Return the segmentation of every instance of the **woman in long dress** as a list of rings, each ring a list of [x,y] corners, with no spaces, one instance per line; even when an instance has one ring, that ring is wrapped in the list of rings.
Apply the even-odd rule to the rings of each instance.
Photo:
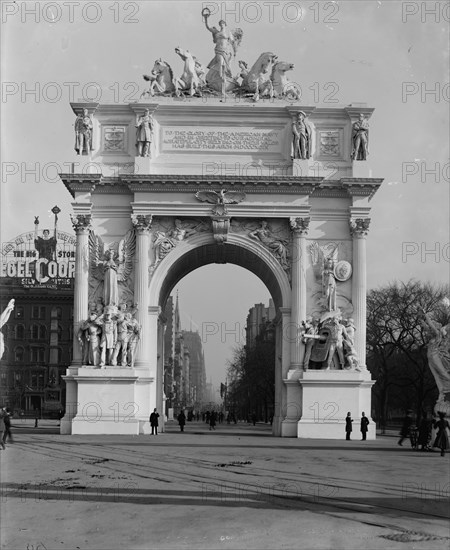
[[[445,452],[449,447],[449,441],[447,432],[450,428],[450,424],[445,418],[445,413],[441,412],[438,412],[439,420],[434,420],[433,423],[434,428],[437,428],[438,431],[434,442],[433,447],[441,449],[441,456],[445,456]]]

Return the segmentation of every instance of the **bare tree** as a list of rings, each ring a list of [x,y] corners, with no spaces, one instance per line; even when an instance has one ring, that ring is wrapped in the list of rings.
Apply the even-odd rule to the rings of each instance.
[[[449,285],[438,286],[410,279],[407,283],[394,282],[368,293],[367,302],[367,346],[368,366],[377,381],[374,387],[374,394],[376,406],[376,413],[382,429],[386,426],[389,410],[415,408],[419,422],[424,408],[432,406],[437,396],[436,384],[428,366],[426,355],[426,345],[419,319],[421,310],[432,314],[445,324],[449,323],[449,315],[442,304],[443,298],[449,295]]]

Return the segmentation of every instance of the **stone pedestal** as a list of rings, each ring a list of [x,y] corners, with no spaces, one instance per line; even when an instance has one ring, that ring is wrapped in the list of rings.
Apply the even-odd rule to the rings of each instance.
[[[373,172],[372,168],[368,162],[369,161],[353,161],[352,166],[352,177],[357,178],[373,178]]]
[[[134,174],[138,175],[145,174],[150,174],[151,172],[151,158],[149,157],[135,157],[134,162]]]
[[[312,164],[310,159],[293,159],[292,170],[292,174],[293,176],[302,177],[307,177],[312,174],[308,173],[310,172],[310,165]]]
[[[102,369],[83,366],[77,369],[70,369],[70,374],[65,377],[65,381],[77,385],[77,414],[72,418],[70,434],[118,434],[137,435],[142,432],[138,416],[140,407],[135,398],[135,384],[138,379],[138,374],[135,369],[115,367],[107,367]]]
[[[303,373],[298,382],[302,390],[302,416],[297,426],[297,437],[320,439],[345,439],[345,418],[350,411],[353,421],[352,439],[361,440],[360,423],[361,413],[364,411],[369,420],[367,439],[375,439],[376,435],[375,424],[371,417],[371,388],[374,383],[369,372],[345,371],[330,371],[310,370]]]

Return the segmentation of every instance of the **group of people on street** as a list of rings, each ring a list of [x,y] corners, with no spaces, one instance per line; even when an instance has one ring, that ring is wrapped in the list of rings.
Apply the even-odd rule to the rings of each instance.
[[[362,436],[361,440],[366,440],[369,422],[368,418],[365,416],[365,412],[362,412],[362,415],[360,423],[360,429]],[[351,412],[348,412],[345,420],[346,424],[345,426],[346,436],[346,440],[351,440],[351,436],[353,419],[351,417]]]
[[[432,433],[432,428],[437,430],[436,436],[433,444],[433,448],[438,448],[441,452],[441,456],[445,456],[445,452],[449,447],[449,439],[448,432],[450,429],[450,424],[445,418],[445,413],[441,411],[438,412],[439,419],[434,418],[429,420],[425,411],[418,429],[413,426],[413,421],[412,410],[408,410],[404,419],[400,433],[400,438],[398,441],[398,445],[402,446],[405,439],[409,437],[413,448],[418,449],[420,445],[420,450],[424,451],[431,450],[429,445],[431,441]]]

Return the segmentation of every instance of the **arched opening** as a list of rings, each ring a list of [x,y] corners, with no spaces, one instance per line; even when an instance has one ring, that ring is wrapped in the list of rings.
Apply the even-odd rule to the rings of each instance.
[[[154,272],[150,285],[151,304],[158,304],[160,312],[164,310],[168,298],[176,286],[188,275],[202,267],[214,264],[230,264],[241,267],[255,275],[266,289],[266,296],[272,299],[275,312],[272,336],[275,340],[274,367],[274,377],[275,397],[271,414],[273,418],[273,435],[280,435],[280,424],[282,417],[283,404],[287,396],[283,383],[283,372],[287,370],[290,360],[288,347],[282,344],[283,324],[282,309],[286,313],[290,307],[291,292],[288,276],[271,253],[261,245],[247,242],[249,239],[233,235],[226,244],[211,243],[211,237],[206,238],[201,236],[190,240],[189,244],[182,243],[162,261]],[[160,383],[159,387],[163,387],[164,373],[164,325],[166,320],[160,318],[158,323],[157,352],[156,364]],[[232,280],[225,276],[217,286],[217,293],[223,292],[223,288],[233,289],[239,285],[239,279]],[[223,328],[207,325],[202,327],[204,336],[208,330],[223,330]],[[156,397],[160,410],[164,408],[162,396]],[[251,302],[246,305],[246,313],[256,302]],[[245,315],[241,322],[243,326],[246,321]]]

